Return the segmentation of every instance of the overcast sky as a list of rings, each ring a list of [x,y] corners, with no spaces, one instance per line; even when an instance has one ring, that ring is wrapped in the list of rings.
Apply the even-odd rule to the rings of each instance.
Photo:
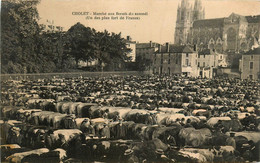
[[[38,7],[39,14],[42,20],[47,19],[54,20],[55,24],[62,26],[67,30],[73,25],[78,22],[95,29],[99,31],[108,30],[108,31],[117,33],[121,32],[123,37],[130,35],[133,40],[140,42],[148,42],[151,40],[158,43],[173,42],[174,38],[174,31],[177,13],[177,7],[181,2],[181,0],[42,0]],[[227,17],[233,12],[242,15],[260,15],[260,0],[202,0],[202,3],[205,8],[205,19],[212,18]],[[148,16],[141,16],[141,20],[87,20],[86,16],[72,15],[72,12],[138,12],[148,12]],[[193,4],[194,0],[190,0],[190,3]]]

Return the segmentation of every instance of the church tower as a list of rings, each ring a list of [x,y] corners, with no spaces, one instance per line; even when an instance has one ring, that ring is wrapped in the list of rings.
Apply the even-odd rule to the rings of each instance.
[[[192,16],[192,20],[193,22],[197,20],[200,20],[205,18],[205,9],[203,8],[202,7],[201,1],[199,0],[195,0],[193,11]]]
[[[191,37],[190,39],[191,33],[191,29],[193,22],[197,20],[204,19],[205,15],[204,12],[204,8],[203,10],[201,2],[200,0],[195,0],[194,7],[190,4],[188,0],[182,0],[181,3],[182,4],[178,6],[177,13],[177,17],[175,31],[174,40],[174,44],[180,44],[178,45],[189,44],[191,41]]]

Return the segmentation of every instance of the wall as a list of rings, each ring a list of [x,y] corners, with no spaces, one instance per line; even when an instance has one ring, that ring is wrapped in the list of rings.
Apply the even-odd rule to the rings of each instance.
[[[112,72],[78,72],[60,73],[48,73],[30,74],[1,74],[1,79],[2,81],[11,80],[16,80],[16,79],[20,80],[29,79],[33,80],[42,79],[50,79],[54,77],[66,78],[79,77],[79,76],[86,77],[96,77],[94,76],[107,77],[113,75],[118,75],[123,76],[130,75],[134,75],[138,76],[139,75],[150,74],[150,72],[148,71],[141,72],[137,71],[116,71]]]
[[[245,79],[249,78],[249,75],[253,75],[253,79],[255,79],[259,78],[260,66],[260,56],[259,54],[257,55],[244,55],[242,56],[242,60],[241,64],[242,64],[241,68],[242,72],[241,75],[241,79]],[[250,62],[253,62],[253,69],[250,69]],[[253,57],[253,58],[250,57],[254,56]]]

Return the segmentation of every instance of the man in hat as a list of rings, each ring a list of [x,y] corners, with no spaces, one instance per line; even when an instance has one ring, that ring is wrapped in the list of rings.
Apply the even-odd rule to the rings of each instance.
[[[21,139],[22,137],[20,133],[20,128],[13,126],[9,129],[8,140],[8,142],[6,143],[13,144],[21,144]]]
[[[234,149],[236,149],[236,142],[234,138],[235,137],[235,133],[231,132],[230,135],[230,137],[226,139],[226,145],[229,146],[233,146]]]
[[[83,133],[84,133],[86,129],[90,124],[89,120],[90,119],[86,118],[81,122],[80,129]]]
[[[121,159],[122,162],[133,163],[138,163],[139,161],[139,159],[134,155],[134,151],[132,149],[128,149],[124,152],[124,156],[122,161]]]
[[[156,152],[156,157],[155,162],[161,162],[159,163],[166,162],[172,162],[172,160],[167,157],[164,153],[165,152],[161,149],[156,149],[155,154]]]

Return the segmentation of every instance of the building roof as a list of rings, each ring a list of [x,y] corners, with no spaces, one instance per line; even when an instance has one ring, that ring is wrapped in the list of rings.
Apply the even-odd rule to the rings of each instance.
[[[151,47],[150,43],[137,43],[136,46],[136,48],[151,48]],[[158,46],[160,44],[153,42],[152,41],[152,46],[153,48]]]
[[[260,23],[260,15],[257,15],[253,16],[246,16],[247,22],[250,23]]]
[[[224,22],[224,18],[218,18],[214,19],[206,19],[194,21],[193,26],[193,28],[206,27],[213,27],[211,28],[215,27],[213,28],[219,27],[223,27]]]
[[[125,39],[123,41],[124,43],[135,44],[136,44],[136,41],[132,41]]]
[[[246,52],[242,55],[253,55],[251,54],[256,55],[260,55],[260,47],[259,47],[252,49],[247,52]]]
[[[170,44],[169,47],[169,52],[172,53],[192,53],[194,52],[193,49],[186,45],[176,45]],[[167,45],[163,45],[165,46],[161,46],[161,50],[160,53],[167,53]],[[159,52],[159,51],[160,50],[156,51]]]
[[[200,55],[210,55],[211,54],[211,50],[209,49],[203,49],[197,53]]]
[[[224,21],[224,20],[228,18],[226,17],[222,18],[208,19],[206,19],[194,21],[193,26],[193,28],[212,27],[212,28],[215,27],[213,28],[219,27],[223,27]],[[228,17],[235,16],[237,16],[243,18],[245,18],[248,23],[259,23],[260,21],[260,15],[250,16],[244,16],[246,17],[233,13]]]

